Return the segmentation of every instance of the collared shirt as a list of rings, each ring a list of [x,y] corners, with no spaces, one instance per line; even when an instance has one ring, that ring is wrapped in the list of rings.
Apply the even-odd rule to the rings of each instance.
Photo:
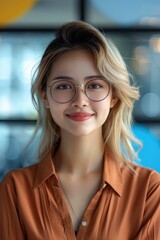
[[[160,175],[155,171],[138,166],[132,165],[135,171],[135,173],[127,166],[119,166],[112,157],[105,156],[104,161],[103,185],[99,189],[89,204],[84,215],[77,234],[75,235],[73,228],[71,219],[64,200],[51,156],[49,154],[44,160],[34,165],[21,169],[13,171],[5,176],[0,186],[0,239],[5,240],[95,240],[160,240]]]

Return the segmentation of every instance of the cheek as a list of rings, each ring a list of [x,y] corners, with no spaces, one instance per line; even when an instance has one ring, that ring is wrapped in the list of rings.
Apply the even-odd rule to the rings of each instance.
[[[111,100],[107,98],[107,99],[104,100],[100,102],[96,103],[95,108],[96,106],[97,113],[101,114],[108,115],[109,112],[111,107],[111,103],[110,105]]]
[[[107,99],[105,100],[103,101],[105,102],[101,101],[103,102],[99,102],[99,106],[98,103],[96,107],[97,113],[97,119],[101,124],[102,125],[105,123],[109,115],[111,109],[110,106],[110,101],[111,100]]]
[[[49,105],[50,112],[54,121],[57,125],[60,125],[63,121],[64,117],[63,112],[64,112],[62,108],[62,106],[58,106],[60,105],[52,102],[53,103]]]
[[[54,106],[50,106],[50,110],[53,120],[55,120],[59,117],[60,111],[59,112],[58,107]]]
[[[108,107],[104,108],[101,110],[101,117],[102,117],[105,122],[109,114],[110,110],[110,108]]]

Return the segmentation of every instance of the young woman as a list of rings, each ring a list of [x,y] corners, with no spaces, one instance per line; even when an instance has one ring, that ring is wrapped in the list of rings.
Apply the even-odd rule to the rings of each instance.
[[[73,22],[63,25],[59,30],[55,38],[49,45],[43,55],[32,89],[32,96],[38,112],[38,123],[36,131],[41,127],[42,131],[38,155],[39,163],[19,170],[15,170],[5,176],[0,186],[0,204],[1,208],[0,225],[0,240],[20,240],[24,239],[35,240],[115,240],[119,239],[128,240],[160,240],[160,176],[155,171],[138,166],[133,163],[137,156],[132,147],[132,142],[139,143],[131,131],[132,112],[134,101],[139,98],[138,89],[130,83],[130,76],[120,54],[112,42],[91,25],[83,22]]]

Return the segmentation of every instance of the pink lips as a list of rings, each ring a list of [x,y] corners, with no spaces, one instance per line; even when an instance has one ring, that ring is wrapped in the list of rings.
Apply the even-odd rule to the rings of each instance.
[[[67,114],[67,115],[71,120],[76,121],[80,121],[78,122],[83,121],[90,119],[94,114],[83,112],[74,112],[76,113]]]

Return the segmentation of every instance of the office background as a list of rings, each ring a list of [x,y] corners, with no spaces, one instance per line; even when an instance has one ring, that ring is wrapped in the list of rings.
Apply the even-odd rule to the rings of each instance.
[[[56,29],[65,22],[77,20],[82,20],[93,24],[106,34],[118,47],[126,63],[129,70],[134,76],[135,81],[140,88],[141,96],[140,100],[135,105],[133,130],[136,135],[143,143],[143,148],[139,154],[140,161],[138,164],[154,169],[160,172],[160,2],[157,0],[146,2],[145,0],[129,2],[125,0],[120,1],[116,0],[109,1],[105,0],[37,0],[29,10],[5,23],[0,20],[0,179],[9,171],[15,168],[26,166],[36,161],[36,150],[38,138],[26,149],[24,148],[31,136],[35,127],[37,114],[31,102],[30,89],[32,76],[48,43],[53,39]]]

